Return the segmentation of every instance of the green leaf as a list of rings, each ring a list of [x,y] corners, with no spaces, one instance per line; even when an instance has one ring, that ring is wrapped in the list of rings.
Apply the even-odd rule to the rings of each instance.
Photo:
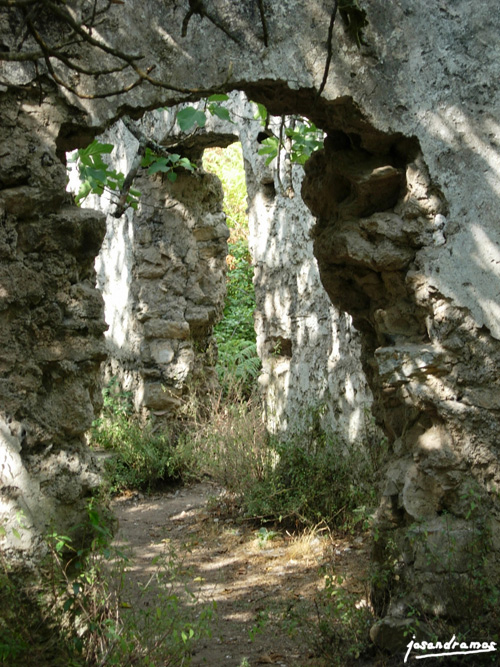
[[[103,184],[107,181],[107,176],[105,170],[89,167],[85,170],[85,174],[87,178]]]
[[[227,101],[230,97],[226,94],[221,94],[214,94],[209,97],[208,98],[208,102],[216,102]]]
[[[149,148],[146,148],[145,154],[142,159],[141,162],[141,166],[145,168],[149,166],[150,164],[156,160],[158,156]]]
[[[189,131],[195,124],[202,128],[206,125],[206,116],[204,112],[198,110],[193,107],[188,107],[181,110],[177,113],[177,121],[181,130],[185,132]]]
[[[81,184],[78,192],[75,197],[75,201],[77,205],[81,205],[82,201],[90,194],[102,195],[105,188],[114,191],[120,190],[124,185],[125,177],[123,173],[110,168],[102,159],[102,155],[112,153],[114,146],[111,144],[103,144],[95,140],[85,148],[77,150],[71,161],[78,161],[78,167]],[[146,166],[157,158],[152,151],[146,148],[146,155],[141,162],[142,166]],[[141,196],[139,192],[135,197]]]
[[[215,115],[221,119],[226,121],[233,122],[231,119],[230,114],[228,109],[219,105],[212,105],[209,109],[212,114]]]
[[[167,162],[167,158],[161,157],[151,164],[148,170],[148,175],[152,175],[159,172],[167,172],[171,170],[171,166]]]
[[[263,154],[272,150],[277,152],[279,145],[279,139],[273,136],[272,137],[268,137],[262,141],[263,147],[259,150],[259,154]]]
[[[92,190],[92,186],[88,180],[82,182],[79,190],[75,198],[77,204],[79,205],[81,201],[82,201],[89,195]]]
[[[273,154],[275,157],[277,154],[277,147],[269,146],[265,146],[260,149],[259,148],[258,154],[261,155]]]
[[[184,168],[190,171],[194,171],[194,170],[196,166],[192,163],[191,163],[189,159],[185,157],[184,157],[179,160],[178,165],[179,166]]]
[[[66,612],[70,609],[74,602],[73,598],[68,598],[65,602],[63,606],[63,610]]]
[[[88,515],[91,525],[95,527],[100,525],[100,521],[98,512],[94,509],[89,507],[88,511]]]
[[[110,154],[114,147],[112,144],[102,144],[95,139],[87,147],[83,149],[79,149],[78,152],[80,159],[85,156],[99,155],[103,153],[106,154]]]
[[[303,166],[310,156],[307,154],[302,154],[294,155],[292,152],[291,158],[291,162],[299,164]]]
[[[267,120],[268,116],[268,112],[265,106],[259,103],[258,103],[252,102],[257,105],[257,111],[254,117],[256,119],[260,119],[260,122],[261,126],[265,127]]]
[[[260,155],[269,155],[269,156],[264,164],[268,165],[277,157],[279,149],[279,139],[276,137],[269,137],[262,142],[262,146],[257,153]]]
[[[171,182],[175,182],[177,179],[177,174],[175,171],[171,170],[167,173],[167,179]]]

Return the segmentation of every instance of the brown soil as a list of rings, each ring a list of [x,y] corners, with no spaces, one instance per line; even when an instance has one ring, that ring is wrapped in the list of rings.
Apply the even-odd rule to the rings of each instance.
[[[191,588],[201,603],[215,600],[217,609],[211,624],[213,637],[202,640],[195,645],[191,666],[228,666],[275,664],[284,667],[310,667],[337,663],[326,661],[313,654],[313,635],[307,643],[299,629],[291,638],[286,630],[286,619],[299,607],[314,613],[314,598],[324,586],[325,567],[345,579],[343,586],[359,595],[359,604],[366,604],[366,575],[368,568],[368,540],[366,535],[348,539],[335,537],[324,531],[311,532],[295,538],[284,532],[259,532],[259,527],[222,511],[220,501],[224,492],[207,482],[147,497],[135,494],[114,499],[113,509],[120,524],[114,543],[131,549],[134,557],[129,574],[132,582],[144,583],[154,570],[152,559],[173,549],[182,561],[182,570],[189,574]],[[307,629],[310,635],[314,633],[314,625]]]

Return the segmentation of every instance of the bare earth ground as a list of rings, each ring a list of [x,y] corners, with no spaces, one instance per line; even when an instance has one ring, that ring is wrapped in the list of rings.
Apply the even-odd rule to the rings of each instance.
[[[359,594],[360,603],[365,605],[366,589],[363,581],[368,569],[368,538],[337,539],[322,532],[295,538],[282,532],[276,535],[258,531],[258,526],[224,515],[215,500],[223,491],[207,482],[176,490],[145,497],[137,493],[114,499],[113,510],[120,524],[114,543],[132,551],[134,558],[129,575],[133,582],[145,583],[154,569],[152,559],[173,549],[182,560],[182,570],[189,573],[192,589],[201,602],[217,601],[217,610],[211,623],[212,637],[197,643],[191,664],[195,667],[204,665],[238,667],[243,663],[251,665],[273,664],[285,667],[317,667],[328,663],[313,655],[299,633],[292,639],[283,626],[283,620],[298,603],[310,603],[310,609],[314,611],[314,597],[324,585],[324,575],[320,566],[333,563],[335,573],[345,577],[344,587]]]

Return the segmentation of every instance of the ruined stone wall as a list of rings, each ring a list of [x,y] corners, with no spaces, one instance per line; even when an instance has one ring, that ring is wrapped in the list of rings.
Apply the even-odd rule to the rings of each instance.
[[[263,390],[266,423],[270,431],[283,437],[304,432],[318,417],[325,432],[349,443],[363,442],[379,436],[371,421],[371,396],[361,367],[358,335],[347,313],[338,311],[331,303],[321,283],[313,248],[312,231],[315,221],[300,195],[304,171],[301,165],[291,163],[286,149],[266,167],[266,155],[258,155],[263,135],[261,123],[255,119],[255,106],[250,105],[241,94],[233,103],[232,107],[243,149],[248,193],[250,248],[255,268],[254,280],[256,299],[255,320],[258,350],[263,366],[259,382]],[[272,130],[277,137],[280,132],[280,118],[271,119]]]
[[[362,0],[368,23],[361,49],[338,19],[328,40],[332,3],[322,0],[306,3],[288,0],[266,8],[263,19],[257,3],[205,0],[217,23],[195,14],[182,36],[188,6],[183,3],[114,4],[95,30],[96,38],[141,56],[140,65],[119,70],[112,53],[83,48],[80,63],[107,65],[113,72],[96,79],[81,73],[73,78],[82,98],[65,89],[56,94],[46,77],[38,81],[34,64],[2,65],[0,79],[8,128],[2,148],[2,185],[7,189],[24,186],[46,149],[59,175],[49,198],[44,187],[25,190],[18,208],[10,209],[12,238],[24,230],[26,207],[50,224],[51,216],[77,219],[75,234],[64,236],[53,257],[73,259],[79,276],[65,269],[55,276],[47,266],[49,251],[32,266],[23,256],[22,275],[34,275],[25,294],[14,296],[5,318],[6,348],[25,370],[38,363],[39,341],[27,333],[26,314],[59,302],[53,287],[62,287],[64,311],[80,318],[87,335],[77,348],[86,352],[81,360],[73,361],[71,340],[81,334],[50,325],[46,341],[57,335],[64,355],[48,381],[24,384],[12,363],[2,370],[4,413],[29,417],[42,452],[48,422],[56,450],[72,451],[91,415],[86,413],[102,338],[95,333],[103,321],[89,306],[95,303],[92,270],[84,253],[96,253],[95,235],[85,232],[87,215],[66,208],[62,172],[54,154],[87,143],[90,136],[128,112],[133,114],[223,89],[240,89],[275,113],[304,113],[332,137],[324,151],[311,162],[303,194],[318,220],[315,248],[322,280],[334,304],[349,311],[361,336],[363,366],[374,397],[375,413],[390,439],[392,457],[380,513],[381,529],[375,551],[380,563],[398,563],[386,573],[387,585],[374,595],[378,612],[385,613],[405,587],[407,601],[458,614],[465,604],[453,604],[453,586],[448,583],[443,600],[443,533],[453,537],[461,584],[468,580],[471,541],[480,522],[470,516],[472,492],[483,516],[482,557],[488,577],[497,580],[500,557],[499,531],[498,364],[500,351],[498,186],[500,130],[499,122],[500,16],[493,0],[470,7],[470,3]],[[18,48],[38,48],[32,40],[19,45],[19,32],[3,7],[0,17],[2,53],[14,54]],[[44,401],[50,409],[71,386],[83,409],[69,425],[63,411],[39,409]],[[25,121],[23,137],[33,137],[33,152],[25,138],[20,148],[14,145],[15,127]],[[81,15],[84,3],[69,0],[65,6]],[[7,272],[3,291],[15,295]],[[63,61],[53,62],[58,72],[67,75]],[[43,167],[43,184],[51,172]],[[46,243],[57,239],[56,227]],[[41,60],[37,73],[47,73]],[[10,271],[18,261],[6,260]],[[39,124],[35,116],[48,114]],[[405,615],[405,608],[390,610]]]
[[[400,590],[412,591],[404,601],[395,594],[393,579],[375,588],[373,598],[377,611],[400,619],[387,619],[373,630],[374,639],[384,644],[388,627],[407,626],[407,604],[415,604],[427,611],[456,615],[459,598],[473,604],[468,593],[477,566],[478,540],[486,549],[481,553],[493,572],[498,554],[487,554],[489,538],[493,547],[499,527],[494,501],[500,479],[494,433],[499,426],[496,413],[498,347],[493,337],[475,323],[467,310],[451,304],[425,273],[426,262],[453,255],[453,244],[459,231],[450,206],[436,182],[431,179],[418,142],[398,136],[377,135],[371,128],[352,130],[340,124],[336,133],[331,133],[324,149],[307,162],[302,196],[316,216],[315,251],[326,290],[334,303],[349,310],[356,326],[362,333],[362,359],[377,401],[375,410],[393,446],[377,523],[383,535],[375,547],[375,558],[383,570],[397,576]],[[454,582],[437,597],[440,581],[452,569]],[[483,506],[480,524],[470,524],[471,515],[477,520],[478,502]],[[489,409],[489,417],[483,422],[479,416]],[[464,280],[461,270],[457,270],[456,280]]]
[[[116,377],[123,389],[132,391],[136,410],[150,412],[168,419],[178,412],[187,389],[209,387],[214,385],[214,353],[211,340],[212,326],[222,314],[225,291],[225,262],[228,232],[222,207],[223,193],[218,179],[211,174],[181,170],[173,184],[162,173],[150,176],[142,169],[133,185],[142,193],[137,211],[130,209],[116,218],[116,197],[92,198],[85,205],[107,212],[107,232],[96,263],[97,285],[104,297],[106,321],[109,327],[106,336],[109,359],[106,365],[106,378]],[[115,145],[111,160],[118,169],[127,174],[138,150],[137,140],[120,121],[98,140]],[[168,114],[156,113],[147,115],[139,125],[151,140],[160,140],[170,125]]]
[[[225,105],[232,119],[231,123],[209,115],[206,126],[185,134],[175,125],[176,109],[145,114],[138,126],[149,139],[165,144],[173,144],[200,153],[206,145],[223,145],[238,139],[242,142],[247,184],[250,246],[255,271],[257,349],[264,366],[260,379],[266,422],[270,431],[284,436],[306,430],[319,412],[324,430],[348,442],[363,441],[375,431],[370,421],[371,396],[360,364],[360,346],[349,316],[334,309],[320,281],[310,233],[315,221],[299,195],[304,168],[288,163],[284,150],[279,163],[286,166],[278,176],[276,160],[267,168],[264,157],[258,155],[261,123],[254,118],[255,108],[243,94],[236,94]],[[221,195],[212,176],[182,175],[190,195],[176,204],[176,186],[145,176],[145,170],[135,184],[142,194],[138,212],[129,210],[117,219],[114,215],[116,197],[91,198],[86,205],[108,212],[106,236],[97,261],[98,288],[103,292],[107,324],[108,376],[118,376],[123,387],[133,392],[136,408],[174,416],[183,390],[213,376],[214,353],[210,353],[210,329],[221,313],[225,284],[224,259],[227,230],[220,215]],[[116,146],[110,159],[116,168],[127,174],[139,145],[121,121],[98,139]],[[181,209],[184,223],[175,223]],[[195,217],[194,225],[185,222]],[[163,221],[158,233],[158,219]]]
[[[85,499],[99,482],[96,467],[82,437],[94,418],[94,408],[100,404],[99,366],[106,354],[102,333],[105,329],[101,296],[95,287],[94,259],[105,232],[104,218],[99,213],[76,208],[65,191],[66,177],[65,169],[57,155],[55,141],[60,123],[72,120],[67,111],[55,101],[40,105],[37,93],[0,93],[0,257],[0,406],[0,522],[3,539],[2,548],[9,552],[24,551],[34,557],[43,547],[39,539],[52,522],[61,532],[82,523]]]

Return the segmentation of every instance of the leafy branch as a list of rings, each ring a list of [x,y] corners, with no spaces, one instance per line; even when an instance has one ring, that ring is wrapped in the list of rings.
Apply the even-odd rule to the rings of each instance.
[[[323,133],[313,122],[306,118],[299,116],[293,116],[289,121],[288,127],[286,127],[284,122],[281,123],[279,137],[273,134],[262,141],[262,147],[259,149],[258,154],[267,156],[266,165],[269,165],[275,158],[279,158],[280,153],[285,147],[285,140],[283,135],[287,138],[290,146],[289,152],[290,162],[303,165],[315,151],[323,147]],[[259,104],[258,107],[257,117],[268,127],[267,122],[267,112],[263,106]]]
[[[208,97],[204,106],[204,110],[189,106],[179,111],[176,118],[181,131],[188,132],[193,128],[204,128],[207,120],[207,111],[212,115],[229,122],[232,122],[229,110],[219,103],[229,100],[228,94],[214,94]]]
[[[176,169],[183,168],[193,172],[197,166],[187,158],[175,153],[170,153],[164,156],[157,155],[150,149],[146,147],[145,155],[141,162],[141,166],[148,169],[148,174],[151,175],[159,172],[166,173],[167,179],[171,182],[175,182],[177,178],[177,174]]]
[[[136,156],[129,174],[125,177],[123,173],[110,168],[103,159],[103,155],[110,154],[115,147],[111,144],[103,144],[95,140],[84,149],[78,149],[69,161],[77,163],[80,180],[80,187],[75,197],[76,204],[80,206],[89,194],[102,195],[105,191],[119,195],[114,216],[119,218],[128,207],[137,209],[141,192],[131,187],[139,167],[147,168],[149,176],[159,172],[165,173],[168,180],[173,183],[177,178],[177,169],[182,168],[192,172],[197,167],[189,159],[176,153],[167,153],[160,147],[161,155],[156,153],[148,147],[140,146],[138,152],[138,161]]]
[[[85,148],[77,150],[70,160],[77,163],[80,179],[80,187],[74,201],[79,205],[86,199],[89,194],[95,194],[101,196],[105,190],[109,192],[116,192],[122,190],[125,180],[124,174],[108,167],[101,156],[111,153],[114,148],[113,144],[103,144],[95,140]],[[137,209],[140,192],[130,188],[127,194],[126,204],[132,208]]]
[[[165,173],[168,180],[173,183],[177,178],[178,169],[184,169],[193,172],[197,165],[179,153],[169,151],[163,146],[148,138],[131,119],[124,117],[123,121],[126,127],[139,142],[137,152],[127,175],[110,168],[103,159],[103,155],[110,154],[115,146],[111,144],[103,144],[95,140],[84,149],[78,149],[70,160],[77,163],[81,184],[75,200],[79,206],[90,193],[100,196],[106,191],[117,194],[118,198],[113,216],[120,218],[128,207],[137,208],[141,192],[131,188],[140,168],[148,168],[148,174]],[[232,122],[229,110],[221,104],[230,98],[225,94],[213,94],[205,101],[203,110],[188,106],[177,113],[176,119],[181,131],[194,133],[205,126],[207,119],[207,112],[225,121]]]

